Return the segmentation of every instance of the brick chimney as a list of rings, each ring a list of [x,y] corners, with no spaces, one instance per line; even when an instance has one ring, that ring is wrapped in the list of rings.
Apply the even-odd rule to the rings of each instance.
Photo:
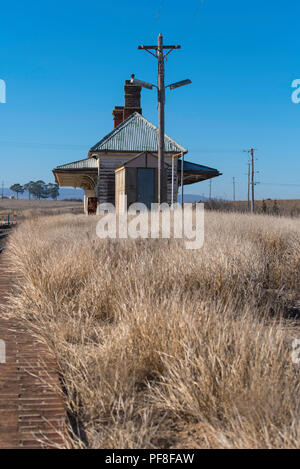
[[[125,98],[125,106],[116,106],[112,112],[114,121],[114,128],[129,117],[129,116],[135,112],[142,114],[141,103],[141,86],[136,85],[132,84],[130,80],[126,80],[124,88]],[[131,76],[134,77],[134,75]]]
[[[123,115],[124,107],[122,106],[115,106],[115,107],[112,113],[113,115],[114,124],[114,128],[116,128],[119,124],[123,122]]]

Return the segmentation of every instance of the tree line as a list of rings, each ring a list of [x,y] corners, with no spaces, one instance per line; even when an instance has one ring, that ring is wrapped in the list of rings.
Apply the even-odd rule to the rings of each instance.
[[[43,199],[51,198],[56,200],[59,195],[59,188],[58,184],[54,183],[50,183],[46,184],[43,180],[31,181],[24,185],[21,185],[17,183],[12,185],[9,189],[16,194],[18,200],[19,194],[25,193],[23,192],[28,192],[28,196],[29,200],[32,198],[40,200]]]

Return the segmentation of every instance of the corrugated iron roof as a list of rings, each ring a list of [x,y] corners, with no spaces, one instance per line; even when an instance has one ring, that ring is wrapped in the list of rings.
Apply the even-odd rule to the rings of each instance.
[[[209,172],[216,173],[220,174],[218,170],[214,168],[209,167],[202,165],[194,163],[184,160],[184,164],[183,167],[184,171],[193,173],[194,172]],[[180,171],[181,165],[181,159],[179,159],[178,162],[178,171]]]
[[[55,168],[55,170],[74,169],[96,169],[98,168],[98,164],[96,159],[94,158],[87,158],[85,159],[79,160],[74,162],[62,165],[59,166]]]
[[[113,151],[142,152],[146,151],[151,152],[157,152],[158,144],[158,128],[139,113],[135,112],[91,148],[91,151]],[[165,152],[175,153],[182,152],[186,153],[187,150],[165,134]]]

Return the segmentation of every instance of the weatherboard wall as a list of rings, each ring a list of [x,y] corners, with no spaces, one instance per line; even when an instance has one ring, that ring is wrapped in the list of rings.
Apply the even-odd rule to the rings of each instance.
[[[123,189],[121,181],[117,175],[119,173],[114,171],[133,159],[133,155],[108,155],[99,157],[99,175],[96,192],[99,203],[108,203],[117,204],[117,194],[125,190],[125,185]],[[166,157],[165,160],[168,165],[166,168],[166,182],[167,202],[171,204],[172,182],[172,170],[171,166],[172,162],[171,157]],[[174,158],[174,202],[177,202],[178,181],[177,183],[177,158]],[[150,167],[155,167],[152,162]],[[156,160],[156,168],[157,166],[157,158]],[[142,163],[140,167],[144,167]],[[129,165],[134,164],[130,162]]]

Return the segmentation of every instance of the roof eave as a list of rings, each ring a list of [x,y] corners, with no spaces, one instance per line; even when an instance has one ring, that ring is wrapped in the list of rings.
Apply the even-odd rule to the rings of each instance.
[[[115,150],[103,149],[101,150],[90,150],[91,153],[91,151],[99,153],[104,155],[109,153],[112,154],[131,154],[131,153],[135,155],[138,153],[158,153],[157,151],[153,150]],[[180,157],[179,154],[183,153],[177,150],[175,151],[165,151],[164,154],[172,156],[172,155]],[[188,149],[183,152],[184,154],[188,153]],[[92,154],[91,158],[92,157],[102,156],[101,155],[97,155],[93,156]]]

